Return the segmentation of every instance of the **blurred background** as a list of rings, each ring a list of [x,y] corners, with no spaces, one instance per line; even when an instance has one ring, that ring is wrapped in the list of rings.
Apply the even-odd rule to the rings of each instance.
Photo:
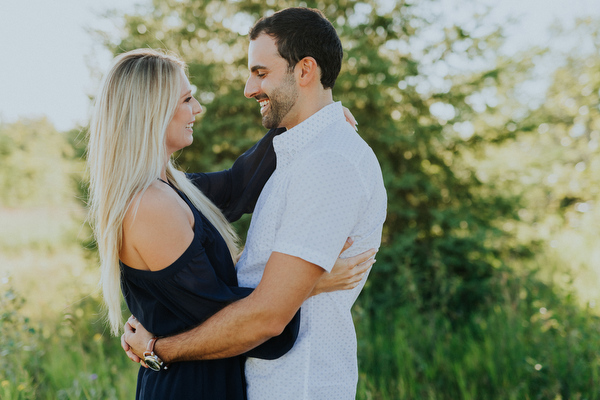
[[[177,52],[189,63],[190,79],[206,112],[195,128],[195,143],[178,155],[178,164],[187,171],[211,171],[225,168],[264,133],[256,103],[242,97],[247,74],[247,30],[260,17],[290,5],[320,8],[339,31],[345,51],[343,67],[333,93],[359,120],[359,132],[379,157],[388,194],[388,214],[378,261],[353,311],[359,342],[359,399],[600,399],[600,78],[600,8],[596,0],[510,1],[465,0],[265,1],[166,0],[26,1],[0,4],[0,360],[0,399],[133,399],[137,367],[120,350],[118,338],[109,337],[98,289],[97,257],[85,215],[86,182],[85,169],[86,126],[92,97],[114,54],[140,47],[166,48]],[[250,221],[246,217],[235,226],[243,237]]]

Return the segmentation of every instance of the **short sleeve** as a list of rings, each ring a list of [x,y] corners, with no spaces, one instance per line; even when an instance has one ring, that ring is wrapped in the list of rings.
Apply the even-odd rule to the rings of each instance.
[[[363,185],[355,163],[342,154],[330,151],[321,151],[308,157],[289,179],[281,225],[277,232],[273,249],[275,251],[298,257],[320,266],[327,271],[330,271],[346,240],[359,219],[359,213],[366,201],[367,194]]]

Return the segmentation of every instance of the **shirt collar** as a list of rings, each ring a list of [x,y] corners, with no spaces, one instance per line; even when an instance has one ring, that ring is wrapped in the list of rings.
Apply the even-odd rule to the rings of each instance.
[[[278,167],[285,165],[291,161],[295,155],[322,133],[326,127],[339,120],[345,121],[341,102],[336,102],[326,106],[299,124],[274,138],[273,141],[274,148],[277,158],[277,163]]]

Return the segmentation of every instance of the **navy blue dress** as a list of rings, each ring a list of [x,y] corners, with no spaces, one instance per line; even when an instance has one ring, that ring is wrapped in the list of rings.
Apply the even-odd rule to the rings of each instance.
[[[131,268],[121,263],[122,279],[122,290],[129,309],[148,330],[158,336],[168,336],[191,328],[201,323],[227,305],[248,295],[253,289],[238,287],[236,272],[225,242],[213,225],[198,211],[184,194],[177,191],[190,207],[194,216],[194,236],[191,244],[173,264],[159,271],[144,271]],[[272,359],[280,357],[291,349],[297,336],[300,316],[298,312],[281,336],[272,339],[243,355],[226,359],[174,363],[166,370],[157,372],[141,367],[139,371],[136,399],[186,399],[237,400],[246,399],[244,368],[245,356]],[[271,130],[251,149],[238,158],[230,170],[206,174],[192,174],[188,176],[224,213],[232,221],[239,218],[243,213],[252,212],[261,189],[275,168],[275,157],[272,145],[272,138],[283,130]]]

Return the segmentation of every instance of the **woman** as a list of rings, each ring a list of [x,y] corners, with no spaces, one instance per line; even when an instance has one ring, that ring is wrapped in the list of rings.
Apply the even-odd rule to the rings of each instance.
[[[88,161],[90,176],[90,214],[101,260],[101,281],[112,333],[117,334],[121,325],[121,289],[130,310],[148,330],[159,336],[170,335],[197,325],[229,303],[248,295],[252,289],[238,287],[233,260],[238,253],[237,237],[224,214],[234,221],[243,212],[251,212],[262,187],[275,167],[271,139],[281,131],[271,130],[263,139],[236,161],[232,169],[220,173],[187,175],[173,167],[170,155],[192,143],[193,122],[202,109],[192,93],[183,62],[175,56],[153,50],[141,49],[118,55],[104,81],[96,103],[90,130]],[[178,363],[159,373],[140,367],[136,398],[172,398],[245,399],[243,356],[228,359]],[[282,334],[246,354],[262,358],[277,358],[290,349],[297,334],[299,319],[298,313]],[[319,283],[317,291],[328,291],[346,287],[347,279],[329,279]],[[357,282],[372,262],[368,261],[361,269],[348,288]],[[358,261],[358,256],[345,262]]]

